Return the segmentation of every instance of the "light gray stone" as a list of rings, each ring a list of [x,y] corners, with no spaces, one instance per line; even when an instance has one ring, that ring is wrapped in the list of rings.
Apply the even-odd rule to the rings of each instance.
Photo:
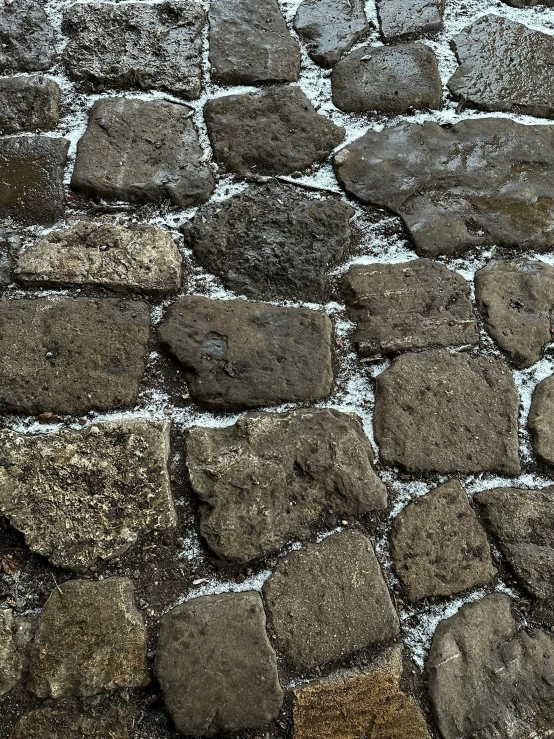
[[[435,33],[441,30],[443,26],[443,13],[446,0],[378,0],[377,7],[381,30],[385,42],[397,41],[429,34]]]

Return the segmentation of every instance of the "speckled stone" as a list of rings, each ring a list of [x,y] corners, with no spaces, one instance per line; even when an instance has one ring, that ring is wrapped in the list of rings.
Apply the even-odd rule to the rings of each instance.
[[[295,18],[295,29],[307,44],[309,56],[319,65],[328,68],[336,64],[344,53],[350,50],[355,43],[366,33],[369,27],[365,13],[363,0],[305,0],[299,5]]]
[[[0,78],[0,134],[11,134],[25,131],[34,132],[40,130],[50,130],[56,127],[59,121],[60,88],[55,81],[42,77],[17,76],[13,77]]]
[[[445,0],[378,0],[377,7],[382,36],[387,43],[421,36],[425,34],[432,34],[441,30],[443,26],[443,13],[445,5]]]

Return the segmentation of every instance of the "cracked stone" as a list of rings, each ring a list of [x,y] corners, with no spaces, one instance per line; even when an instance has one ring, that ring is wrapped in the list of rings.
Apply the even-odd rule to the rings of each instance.
[[[528,423],[532,438],[533,449],[538,458],[543,462],[549,465],[554,465],[554,374],[539,383],[534,390],[528,419]]]
[[[365,13],[363,0],[351,0],[347,3],[342,0],[305,0],[299,5],[295,19],[295,29],[307,44],[309,55],[315,63],[325,68],[329,68],[338,62],[342,55],[351,49],[354,44],[368,31],[369,27]]]
[[[445,0],[409,0],[378,0],[377,8],[382,35],[386,43],[417,37],[427,34],[432,34],[442,30]]]
[[[66,739],[108,739],[130,739],[128,724],[131,712],[129,706],[109,705],[79,707],[69,700],[61,700],[52,705],[34,710],[20,718],[12,734],[11,739]]]
[[[16,71],[30,72],[47,70],[52,66],[55,54],[55,32],[49,22],[41,4],[35,0],[14,0],[10,2],[4,2],[0,7],[0,69],[4,74]]]
[[[27,617],[14,617],[12,609],[6,608],[0,608],[0,696],[4,695],[20,682],[28,666],[30,645],[34,634],[34,620]]]
[[[0,78],[0,133],[5,134],[11,134],[25,131],[48,130],[54,129],[59,121],[60,88],[55,81],[42,77],[33,77],[17,76],[15,77]]]

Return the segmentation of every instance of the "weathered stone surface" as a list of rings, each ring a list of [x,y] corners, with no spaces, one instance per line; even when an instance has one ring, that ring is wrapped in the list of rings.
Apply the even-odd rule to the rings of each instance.
[[[382,462],[392,466],[397,465],[411,472],[465,473],[470,474],[486,471],[515,475],[519,474],[518,435],[519,396],[509,367],[498,359],[486,356],[472,356],[445,350],[432,350],[424,353],[403,355],[395,360],[390,368],[377,377],[374,428]]]
[[[155,671],[161,685],[166,706],[179,733],[197,736],[212,736],[225,731],[231,732],[266,724],[278,715],[283,696],[277,673],[277,660],[265,630],[266,619],[261,598],[256,591],[200,597],[172,610],[162,619],[155,666]]]
[[[414,601],[427,597],[448,596],[489,582],[496,573],[486,535],[469,504],[467,496],[458,481],[451,481],[416,499],[405,507],[394,520],[391,536],[391,556],[398,576],[407,589],[409,600]]]
[[[322,115],[317,114],[311,103],[299,87],[292,86],[272,86],[252,93],[228,95],[208,100],[204,112],[209,135],[216,159],[231,172],[241,175],[284,175],[307,169],[315,163],[323,161],[344,138],[344,130]]]
[[[14,617],[12,609],[7,608],[0,608],[0,697],[11,690],[21,679],[28,665],[29,651],[34,631],[34,625],[32,619],[25,617]]]
[[[89,299],[52,296],[44,298],[3,301],[0,305],[0,412],[32,414],[48,411],[64,414],[75,414],[92,410],[108,410],[135,404],[145,364],[150,327],[149,309],[145,303],[137,301],[126,302],[118,299]]]
[[[349,316],[358,324],[353,339],[361,356],[372,357],[436,345],[445,346],[475,345],[479,338],[477,325],[469,295],[470,287],[468,282],[460,275],[429,259],[420,259],[404,263],[386,264],[379,263],[352,265],[343,279],[343,289],[349,309]]]
[[[301,60],[298,42],[292,38],[278,4],[276,0],[212,0],[209,13],[210,31],[210,58],[212,79],[221,85],[245,85],[282,82],[290,82],[298,80]]]
[[[66,230],[52,232],[27,249],[19,258],[14,274],[16,280],[28,286],[93,285],[119,290],[126,290],[144,293],[170,293],[180,290],[182,275],[182,257],[175,243],[168,233],[152,226],[142,225],[128,228],[114,223],[104,223],[92,221],[80,221]]]
[[[457,614],[439,624],[434,636],[426,668],[429,682],[429,691],[438,727],[444,739],[456,739],[468,737],[476,739],[524,739],[549,736],[554,719],[554,639],[542,630],[522,631],[518,634],[511,610],[510,597],[496,592],[474,603],[463,606]]]
[[[21,247],[21,238],[16,234],[10,230],[0,227],[0,286],[5,286],[10,284],[12,280],[11,276],[14,260],[17,256]]]
[[[304,308],[289,308],[239,300],[212,300],[197,296],[184,296],[171,306],[159,329],[160,340],[183,366],[188,389],[194,400],[209,408],[225,410],[236,410],[274,405],[286,402],[313,402],[329,395],[333,382],[331,359],[332,323],[325,314]]]
[[[39,617],[35,639],[31,654],[31,669],[29,687],[39,698],[85,697],[120,688],[133,688],[146,685],[149,681],[146,665],[146,631],[142,616],[134,604],[134,588],[131,580],[123,577],[113,577],[102,581],[70,580],[53,590]]]
[[[549,118],[554,118],[554,91],[552,87],[552,59],[554,55],[554,37],[492,13],[476,20],[452,40],[452,46],[456,53],[460,66],[448,82],[448,87],[455,98],[463,100],[466,105],[488,111],[508,111]]]
[[[385,42],[390,42],[436,32],[441,30],[443,25],[442,19],[445,4],[445,0],[411,0],[407,2],[403,0],[378,0],[377,7],[381,30]]]
[[[187,234],[196,257],[205,268],[218,275],[229,289],[252,298],[271,300],[280,298],[324,303],[328,293],[327,269],[338,262],[349,248],[351,240],[350,221],[355,211],[344,203],[330,198],[320,199],[310,198],[296,188],[279,186],[268,188],[253,188],[222,203],[213,203],[200,208]]]
[[[82,82],[90,89],[101,91],[105,89],[161,89],[189,99],[199,98],[201,91],[201,71],[202,31],[206,18],[200,2],[171,0],[158,4],[130,3],[119,5],[101,2],[73,4],[64,11],[62,29],[70,40],[64,51],[63,60],[71,79]]]
[[[513,7],[520,8],[540,6],[543,5],[549,7],[554,7],[554,0],[504,0],[502,1]]]
[[[492,261],[475,273],[475,292],[479,309],[485,321],[485,327],[498,346],[505,351],[513,362],[520,368],[529,367],[541,358],[544,346],[552,340],[552,329],[551,314],[554,309],[554,268],[543,262],[524,259],[510,261]]]
[[[73,188],[93,197],[110,198],[135,202],[159,202],[167,200],[181,208],[208,200],[214,188],[214,179],[201,147],[196,129],[190,117],[191,107],[161,100],[145,101],[139,99],[105,98],[95,102],[91,110],[86,134],[78,141],[76,161],[71,183]]]
[[[390,114],[403,113],[411,109],[440,109],[442,102],[442,84],[435,55],[429,47],[422,43],[377,47],[366,45],[355,50],[341,60],[334,68],[332,76],[332,95],[334,104],[339,108],[348,112],[376,111]]]
[[[25,225],[52,225],[64,216],[65,198],[63,179],[69,145],[69,140],[43,136],[23,137],[0,138],[0,221],[10,218]]]
[[[343,517],[387,508],[387,490],[372,468],[373,452],[357,416],[328,409],[296,411],[282,414],[252,414],[241,419],[233,426],[222,428],[195,427],[187,433],[186,450],[187,466],[192,487],[200,499],[200,530],[213,552],[226,559],[244,562],[279,548],[291,539],[309,535],[311,525],[324,511]]]
[[[18,76],[12,77],[0,78],[0,134],[11,134],[23,131],[50,130],[57,126],[59,119],[59,111],[60,89],[55,81],[42,77],[33,77]]]
[[[533,450],[540,460],[550,465],[554,465],[554,374],[538,384],[534,390],[528,419],[528,423],[532,436]]]
[[[55,53],[55,33],[41,5],[35,0],[13,0],[13,2],[4,2],[0,8],[0,70],[4,72],[23,71],[29,72],[46,70],[52,66]]]
[[[169,424],[134,419],[100,423],[81,431],[31,436],[5,431],[0,434],[0,511],[14,527],[23,532],[29,548],[47,557],[54,564],[82,573],[99,559],[108,559],[121,554],[134,544],[138,535],[175,526],[177,521],[171,492],[167,463],[170,449]]]
[[[340,150],[335,157],[335,169],[338,179],[348,192],[366,203],[387,208],[400,215],[420,255],[452,254],[469,248],[494,244],[528,250],[549,250],[554,242],[554,128],[545,125],[527,126],[502,118],[465,120],[446,130],[432,121],[421,124],[404,124],[378,132],[372,131]]]
[[[363,0],[304,0],[299,6],[295,19],[295,28],[299,35],[303,37],[307,44],[310,57],[319,65],[323,67],[331,67],[368,31],[368,23],[365,13]]]
[[[279,562],[274,572],[264,586],[264,596],[280,648],[290,662],[298,669],[308,668],[336,659],[374,643],[388,640],[399,633],[399,621],[370,541],[358,532],[348,531],[330,536],[317,544],[311,544],[287,556]]]
[[[63,739],[120,739],[130,739],[128,728],[128,723],[130,711],[128,706],[103,705],[98,708],[91,706],[84,707],[74,705],[70,700],[61,700],[52,705],[32,711],[21,718],[14,729],[10,739]]]

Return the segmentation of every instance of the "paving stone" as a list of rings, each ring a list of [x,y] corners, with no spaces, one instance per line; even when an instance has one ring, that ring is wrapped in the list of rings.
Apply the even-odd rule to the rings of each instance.
[[[10,284],[12,280],[11,275],[14,261],[21,247],[21,238],[14,232],[6,228],[0,227],[0,286],[6,286]]]
[[[44,435],[23,435],[8,431],[1,432],[0,471],[0,511],[16,529],[24,533],[27,545],[33,550],[48,558],[53,564],[83,573],[99,559],[105,560],[120,555],[135,543],[139,535],[175,526],[177,522],[167,467],[170,448],[169,433],[170,424],[134,419],[100,423],[84,430]]]
[[[484,319],[486,329],[496,343],[519,368],[529,367],[540,359],[543,353],[543,349],[552,339],[551,313],[554,309],[554,268],[543,262],[526,259],[520,259],[511,261],[499,261],[493,260],[475,273],[475,292],[479,310]]]
[[[342,517],[385,509],[387,505],[386,487],[372,469],[373,451],[357,416],[329,409],[296,411],[282,414],[264,413],[246,415],[233,426],[222,428],[195,427],[186,436],[187,467],[192,487],[200,499],[200,531],[213,552],[225,559],[244,562],[279,548],[292,539],[309,537],[310,527],[323,512]]]
[[[343,290],[349,310],[349,317],[358,324],[353,339],[361,357],[375,357],[434,345],[445,346],[475,345],[479,339],[477,325],[469,295],[470,289],[469,283],[460,275],[429,259],[419,259],[404,263],[386,264],[379,263],[352,265],[343,279]]]
[[[55,54],[55,32],[49,22],[41,4],[35,0],[13,0],[13,2],[3,2],[0,8],[0,71],[5,72],[21,71],[30,72],[47,70],[52,66]]]
[[[365,13],[363,0],[350,0],[346,2],[342,0],[305,0],[299,5],[295,19],[295,28],[297,32],[307,43],[309,56],[319,65],[326,68],[332,67],[345,52],[349,51],[356,42],[367,32],[369,27]]]
[[[283,696],[277,672],[277,660],[266,633],[266,619],[261,598],[255,591],[199,597],[169,611],[162,619],[155,666],[155,671],[161,685],[166,706],[179,733],[197,736],[213,736],[225,731],[231,732],[261,726],[276,718],[279,712]]]
[[[554,515],[554,487],[548,487],[541,490],[527,490],[512,488],[498,488],[481,492],[473,497],[482,511],[485,524],[495,537],[502,552],[521,584],[536,597],[548,600],[554,599],[554,530],[552,526]]]
[[[20,718],[10,738],[12,739],[87,739],[130,739],[128,724],[130,711],[128,706],[103,705],[99,708],[89,706],[83,707],[74,705],[70,700],[61,700],[52,705],[34,710]]]
[[[311,199],[296,187],[250,187],[246,192],[221,203],[211,203],[199,209],[192,224],[186,233],[196,257],[205,268],[221,277],[226,287],[249,298],[271,300],[280,298],[324,303],[328,297],[327,269],[338,263],[351,245],[350,219],[355,215],[354,209],[342,202],[331,198]]]
[[[160,340],[184,368],[184,375],[192,398],[207,408],[223,410],[236,410],[281,404],[285,402],[314,402],[329,396],[333,383],[331,352],[332,323],[325,314],[305,308],[289,308],[240,300],[212,300],[198,296],[184,296],[171,306],[159,329]]]
[[[69,144],[67,139],[42,136],[0,138],[0,217],[2,221],[9,218],[24,225],[52,225],[64,217],[65,206],[65,196],[63,178]]]
[[[33,619],[26,617],[14,617],[12,609],[7,608],[0,608],[0,696],[4,695],[19,683],[28,665],[29,651],[34,632],[34,626]]]
[[[531,433],[534,452],[540,460],[549,465],[554,465],[554,374],[540,382],[534,390],[528,419],[528,423]]]
[[[522,631],[518,633],[511,611],[511,601],[507,595],[495,593],[476,602],[463,606],[458,613],[440,623],[435,633],[426,667],[429,683],[429,692],[439,730],[444,739],[471,737],[475,739],[523,739],[549,736],[554,719],[554,638],[541,630]]]
[[[545,251],[551,248],[554,228],[554,128],[542,125],[528,126],[503,118],[466,119],[450,128],[443,128],[435,123],[412,124],[404,123],[380,132],[372,131],[343,148],[335,156],[335,171],[340,182],[347,192],[365,203],[389,209],[400,216],[420,255],[454,254],[471,248],[495,245],[527,250]]]
[[[0,78],[0,134],[11,134],[25,131],[48,130],[55,128],[59,121],[60,88],[55,81],[42,77],[33,77],[18,76],[12,77]]]
[[[398,576],[406,588],[409,600],[414,601],[428,597],[448,596],[475,587],[488,584],[496,573],[492,560],[487,538],[470,505],[466,494],[458,481],[452,481],[438,487],[434,490],[408,504],[394,520],[391,536],[391,556]]]
[[[439,349],[417,354],[404,355],[396,359],[391,367],[377,377],[374,422],[375,434],[383,463],[390,466],[399,466],[411,472],[465,473],[496,472],[511,475],[519,475],[518,436],[519,396],[509,367],[499,359],[487,356],[475,356]]]
[[[80,221],[64,231],[52,231],[27,249],[19,258],[14,274],[16,280],[27,286],[44,285],[48,286],[81,285],[99,286],[117,290],[159,294],[175,292],[180,289],[182,277],[182,258],[176,244],[166,231],[147,225],[139,225],[128,228],[115,223],[104,223],[96,221]]]
[[[95,102],[91,110],[86,134],[78,141],[76,161],[71,183],[73,188],[91,197],[116,199],[134,202],[161,202],[169,200],[172,204],[182,208],[207,201],[214,190],[214,179],[200,144],[197,131],[190,116],[192,110],[189,106],[171,103],[164,100],[144,101],[139,99],[105,98]]]
[[[87,89],[100,92],[106,89],[160,89],[188,99],[198,98],[201,93],[201,73],[202,31],[207,17],[199,2],[169,0],[158,4],[132,3],[117,5],[110,3],[77,3],[66,8],[63,15],[62,31],[70,38],[63,54],[63,61],[71,79],[84,83]]]
[[[441,30],[443,26],[443,15],[445,0],[412,0],[408,2],[404,0],[378,0],[377,7],[381,32],[386,43],[424,35],[435,33]]]
[[[228,95],[208,100],[204,109],[204,113],[210,139],[216,160],[229,171],[241,175],[285,175],[310,168],[313,164],[323,161],[344,138],[344,130],[322,115],[317,114],[311,103],[298,86],[271,86],[252,93]]]
[[[423,44],[418,43],[392,46],[374,47],[370,45],[364,45],[343,58],[334,68],[332,76],[332,95],[334,104],[342,110],[349,112],[375,111],[390,114],[407,112],[412,109],[440,109],[442,105],[442,84],[438,68],[437,58],[431,49]]]
[[[502,1],[513,7],[519,8],[534,7],[539,6],[554,7],[554,0],[504,0]]]
[[[290,82],[298,80],[301,60],[299,44],[291,35],[276,0],[212,0],[209,13],[210,31],[209,37],[210,49],[211,77],[217,83],[223,85],[252,85],[265,83]]]
[[[508,111],[554,119],[554,92],[551,85],[552,73],[552,59],[554,55],[554,38],[522,24],[493,14],[478,18],[451,41],[460,65],[448,83],[448,88],[456,99],[463,100],[466,105],[487,111]]]
[[[145,364],[150,325],[148,305],[138,301],[125,302],[119,299],[95,299],[53,296],[0,302],[0,354],[3,358],[0,368],[0,411],[27,414],[50,412],[62,414],[77,414],[92,410],[111,410],[135,405]]]
[[[386,641],[399,633],[399,621],[370,541],[359,532],[347,531],[327,537],[319,544],[311,544],[281,559],[263,589],[266,604],[281,651],[297,670],[308,668],[339,658],[375,643]]]

